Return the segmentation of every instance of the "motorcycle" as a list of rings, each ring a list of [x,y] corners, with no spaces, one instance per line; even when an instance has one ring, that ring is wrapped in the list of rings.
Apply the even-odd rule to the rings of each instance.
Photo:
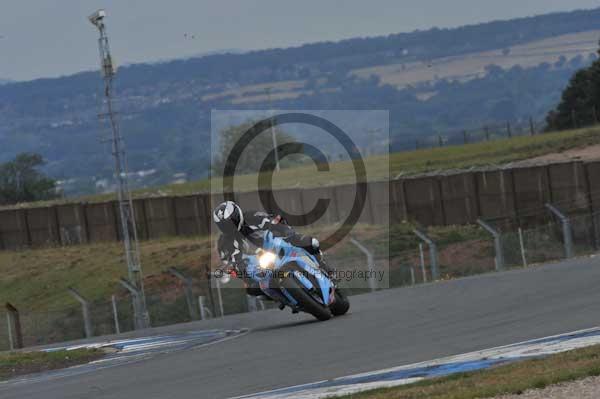
[[[270,232],[266,232],[263,242],[263,246],[254,255],[244,255],[247,265],[244,277],[256,281],[265,296],[280,304],[280,309],[290,307],[294,313],[302,311],[310,314],[322,322],[334,316],[344,315],[349,309],[350,305],[347,297],[326,272],[321,269],[316,258],[303,249],[290,244],[282,238],[276,237]]]

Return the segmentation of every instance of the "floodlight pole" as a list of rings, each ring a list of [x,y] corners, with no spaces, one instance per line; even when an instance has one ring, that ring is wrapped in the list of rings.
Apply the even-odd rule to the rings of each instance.
[[[139,300],[134,301],[134,311],[138,328],[146,328],[150,326],[150,321],[145,298],[137,232],[133,204],[128,182],[128,171],[123,140],[117,121],[113,101],[113,81],[115,74],[104,19],[106,15],[104,10],[100,10],[89,17],[90,22],[98,29],[100,36],[98,40],[101,72],[104,80],[104,92],[106,108],[106,113],[99,115],[101,119],[107,118],[112,131],[112,149],[115,165],[115,175],[118,185],[118,200],[120,216],[122,238],[124,245],[126,262],[128,269],[129,281],[138,292],[140,296]]]

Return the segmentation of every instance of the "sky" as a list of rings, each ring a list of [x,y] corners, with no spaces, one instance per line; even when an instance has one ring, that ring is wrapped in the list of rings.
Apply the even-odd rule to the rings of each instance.
[[[113,56],[119,65],[182,58],[225,49],[245,50],[292,46],[311,42],[380,35],[438,27],[452,27],[482,22],[556,12],[598,7],[599,0],[329,0],[128,0],[0,0],[0,78],[23,80],[67,75],[81,71],[98,69],[97,32],[86,17],[98,8],[105,8],[108,14],[107,25]]]

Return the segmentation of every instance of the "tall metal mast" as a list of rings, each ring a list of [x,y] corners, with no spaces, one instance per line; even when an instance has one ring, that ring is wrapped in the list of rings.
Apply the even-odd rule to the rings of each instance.
[[[138,240],[133,204],[128,182],[128,171],[123,139],[120,133],[113,102],[113,81],[115,72],[104,21],[106,14],[104,10],[98,10],[87,19],[99,29],[100,37],[98,41],[101,71],[104,82],[105,112],[99,115],[101,119],[108,119],[112,133],[112,152],[115,164],[115,175],[118,185],[118,201],[119,207],[122,239],[124,244],[126,262],[128,269],[129,283],[133,298],[135,329],[149,328],[150,324],[145,298]]]

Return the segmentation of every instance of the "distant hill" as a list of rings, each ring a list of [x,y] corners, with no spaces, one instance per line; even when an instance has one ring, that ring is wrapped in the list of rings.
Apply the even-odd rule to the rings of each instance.
[[[474,25],[451,29],[434,29],[378,37],[309,44],[293,48],[222,54],[150,64],[138,64],[120,68],[118,72],[119,107],[128,150],[130,169],[141,172],[134,182],[139,186],[167,183],[184,175],[189,180],[202,177],[207,173],[209,155],[208,146],[210,110],[268,107],[266,89],[270,88],[272,107],[302,109],[390,109],[391,115],[392,149],[414,148],[416,139],[451,131],[478,127],[485,123],[525,120],[531,117],[540,120],[556,104],[571,73],[595,60],[595,49],[600,30],[600,8]],[[47,172],[63,181],[70,193],[91,193],[103,189],[112,175],[110,151],[101,141],[106,132],[101,131],[96,116],[99,110],[100,81],[98,72],[86,72],[66,77],[0,85],[0,162],[22,151],[39,151],[48,159]]]
[[[4,79],[0,78],[0,85],[5,84],[13,82],[12,81],[8,79]]]

